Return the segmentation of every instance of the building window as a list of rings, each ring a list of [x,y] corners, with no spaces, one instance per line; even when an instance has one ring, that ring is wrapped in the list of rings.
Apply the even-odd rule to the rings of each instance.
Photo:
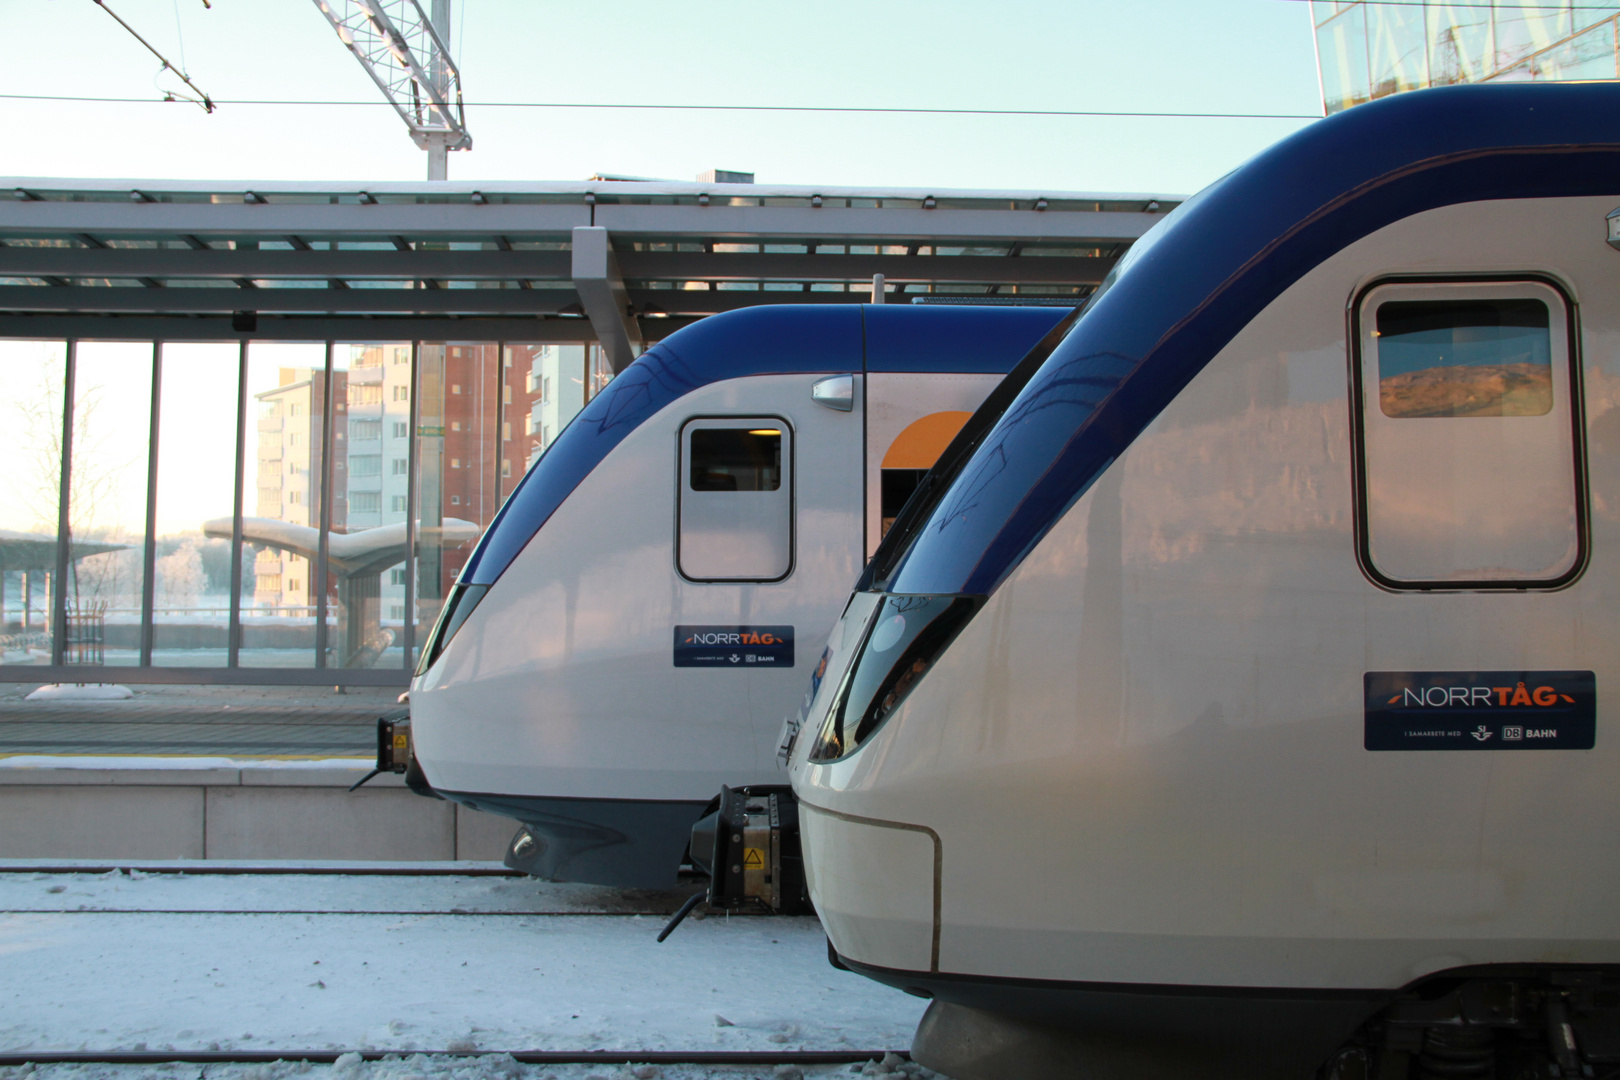
[[[502,478],[510,478],[511,474],[511,460],[503,457],[501,467],[501,474]]]
[[[551,395],[551,380],[549,376],[543,379],[541,390],[541,402],[549,402]]]
[[[288,415],[294,417],[298,416],[302,414],[302,407],[300,403],[290,403],[288,411]]]
[[[408,458],[393,458],[391,464],[391,475],[398,476],[407,475],[408,471]]]
[[[376,492],[350,492],[349,497],[349,508],[352,513],[380,513],[381,494]]]
[[[289,433],[288,440],[289,440],[288,445],[293,446],[298,445],[298,434],[295,432]]]
[[[461,395],[461,384],[452,384],[451,389],[452,395]],[[459,350],[457,350],[458,354]]]
[[[286,500],[289,505],[302,505],[302,492],[294,490],[287,493]]]
[[[404,513],[408,511],[407,496],[396,495],[391,497],[391,512]]]
[[[392,387],[392,400],[398,402],[409,401],[409,388],[408,384],[399,384]]]
[[[376,477],[381,475],[381,455],[356,455],[350,457],[350,475],[357,478],[370,477]]]
[[[404,617],[404,604],[392,604],[390,607],[390,619],[403,621]]]
[[[287,591],[297,593],[300,589],[301,583],[300,579],[290,578],[287,581]]]
[[[459,469],[461,465],[459,458],[451,458],[450,465],[451,469]]]
[[[358,419],[350,422],[352,440],[371,440],[380,438],[382,421],[375,419]]]
[[[256,584],[256,591],[263,593],[280,593],[282,577],[278,574],[257,575]]]
[[[361,384],[349,383],[346,390],[347,402],[351,405],[367,405],[380,404],[382,400],[382,388],[374,384]]]
[[[461,431],[461,423],[458,421],[452,421],[451,426],[451,430],[455,432]]]
[[[397,421],[393,423],[393,437],[398,438],[404,438],[408,437],[409,431],[409,426],[407,422],[399,422]]]
[[[461,499],[459,495],[451,495],[451,505],[459,506],[461,503]]]
[[[512,436],[511,433],[511,423],[508,421],[503,421],[501,426],[502,430],[502,441],[510,441]]]
[[[511,386],[508,384],[503,386],[502,400],[504,404],[510,404],[512,401],[512,395]]]
[[[396,365],[405,365],[410,363],[411,355],[411,351],[409,347],[395,347],[393,354],[393,363]]]
[[[402,568],[395,568],[390,571],[390,581],[393,586],[402,586],[406,584],[406,571]]]

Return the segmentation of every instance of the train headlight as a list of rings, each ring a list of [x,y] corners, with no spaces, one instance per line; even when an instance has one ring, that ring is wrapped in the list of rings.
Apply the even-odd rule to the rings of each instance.
[[[852,753],[894,713],[981,604],[980,598],[962,596],[892,595],[876,608],[856,657],[844,677],[809,756],[810,761],[828,762]]]

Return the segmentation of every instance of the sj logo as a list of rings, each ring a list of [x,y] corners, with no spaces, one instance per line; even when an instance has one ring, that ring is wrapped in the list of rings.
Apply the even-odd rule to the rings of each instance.
[[[1387,704],[1408,707],[1442,708],[1451,707],[1503,707],[1508,708],[1551,707],[1560,703],[1575,704],[1575,698],[1543,684],[1530,690],[1522,680],[1514,687],[1470,686],[1433,686],[1425,688],[1407,688],[1401,693],[1389,698]]]

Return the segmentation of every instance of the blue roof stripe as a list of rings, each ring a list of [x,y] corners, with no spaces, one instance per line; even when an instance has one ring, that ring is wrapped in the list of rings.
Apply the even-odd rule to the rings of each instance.
[[[710,383],[752,375],[862,372],[864,355],[873,357],[872,370],[897,371],[1007,372],[1067,311],[1062,308],[941,308],[846,305],[763,305],[713,316],[678,331],[651,348],[611,382],[564,428],[499,511],[460,574],[462,583],[491,585],[584,478],[635,428],[673,401]],[[877,341],[863,338],[875,326]]]
[[[1106,468],[1248,322],[1305,273],[1356,240],[1405,217],[1437,207],[1480,200],[1620,194],[1620,84],[1461,86],[1404,94],[1345,111],[1281,142],[1182,206],[1138,250],[1000,419],[941,500],[889,582],[893,592],[987,594],[995,589]],[[1603,221],[1595,220],[1593,243],[1603,243]]]

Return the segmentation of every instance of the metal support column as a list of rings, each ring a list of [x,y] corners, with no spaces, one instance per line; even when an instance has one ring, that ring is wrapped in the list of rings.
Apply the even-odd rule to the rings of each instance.
[[[74,406],[76,379],[77,338],[66,340],[66,353],[63,392],[63,421],[61,441],[57,548],[53,587],[48,587],[52,636],[52,665],[64,665],[67,633],[67,609],[65,584],[70,563],[71,531],[71,490]]]
[[[321,456],[317,479],[319,484],[317,525],[319,530],[315,574],[316,601],[315,646],[316,650],[315,665],[318,669],[326,667],[329,647],[327,620],[329,578],[328,559],[332,512],[332,450],[334,439],[335,400],[333,363],[334,343],[329,340],[325,344]]]
[[[420,455],[418,451],[418,408],[422,341],[412,341],[411,378],[408,409],[406,543],[404,598],[404,618],[402,628],[403,665],[408,673],[414,668],[413,655],[417,617],[416,604],[418,591],[416,587],[418,534],[417,516]]]
[[[237,434],[233,503],[233,514],[228,626],[227,667],[233,669],[238,668],[242,632],[240,602],[243,554],[244,479],[247,443],[248,352],[250,344],[245,339],[240,343],[238,369],[238,386],[236,426]]]
[[[599,226],[576,226],[572,231],[572,278],[581,303],[595,331],[615,375],[623,371],[644,347],[639,325],[630,312],[629,298],[606,228]]]
[[[154,619],[157,503],[160,417],[163,349],[160,340],[153,343],[152,382],[150,401],[147,484],[139,654],[139,667],[151,667],[154,641]]]

